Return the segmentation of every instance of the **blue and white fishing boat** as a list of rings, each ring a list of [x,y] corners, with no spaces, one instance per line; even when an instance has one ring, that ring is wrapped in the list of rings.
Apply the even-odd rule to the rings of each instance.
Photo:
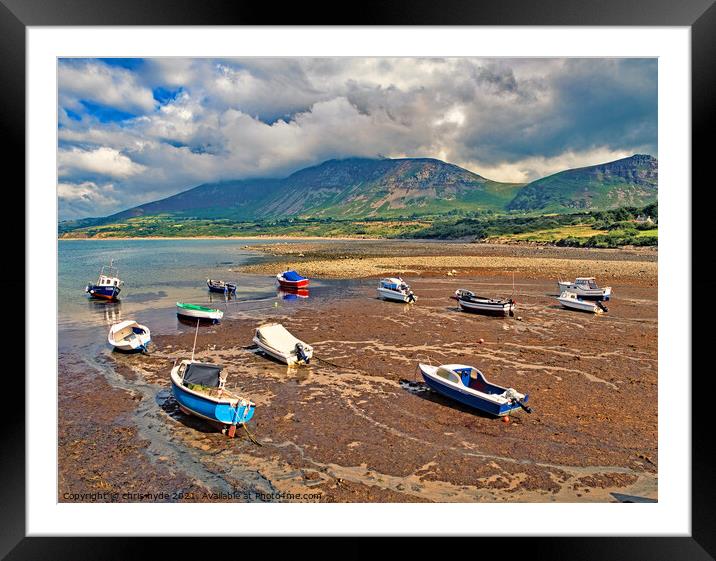
[[[204,363],[190,359],[185,359],[171,369],[171,383],[173,395],[184,413],[196,416],[221,427],[223,432],[230,437],[234,437],[237,425],[245,424],[253,417],[255,409],[255,403],[249,399],[236,395],[225,388],[226,374],[222,372],[222,367],[216,364]]]
[[[219,280],[207,279],[207,286],[210,292],[228,294],[235,294],[237,289],[237,284],[232,282],[224,281]]]
[[[530,414],[531,410],[526,404],[529,395],[519,393],[515,389],[502,387],[488,382],[480,371],[471,366],[456,364],[450,364],[438,366],[419,364],[419,369],[426,383],[430,388],[447,397],[473,408],[495,416],[504,416],[517,409],[523,409]]]
[[[96,283],[88,283],[84,291],[92,298],[111,300],[116,300],[120,292],[123,281],[118,278],[118,269],[112,266],[113,262],[111,259],[109,266],[102,266],[98,279]]]

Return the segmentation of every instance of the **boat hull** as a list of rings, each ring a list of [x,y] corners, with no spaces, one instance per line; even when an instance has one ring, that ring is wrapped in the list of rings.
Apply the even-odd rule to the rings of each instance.
[[[289,281],[282,278],[278,278],[278,283],[281,288],[297,290],[297,289],[306,288],[309,284],[309,279],[304,279],[297,281]]]
[[[253,417],[255,406],[240,406],[234,407],[227,401],[213,400],[188,391],[173,380],[172,381],[172,393],[175,399],[182,408],[192,414],[205,420],[219,423],[225,425],[230,425],[243,424],[249,421]]]
[[[386,300],[407,303],[413,302],[417,300],[417,296],[412,296],[412,301],[408,294],[383,288],[378,288],[377,291],[378,297]]]
[[[513,411],[521,408],[519,404],[515,403],[511,404],[498,404],[475,395],[463,392],[437,380],[421,369],[421,373],[425,382],[431,389],[444,396],[472,408],[497,417],[507,415]]]
[[[594,304],[590,302],[576,302],[573,300],[558,298],[559,302],[564,308],[573,310],[578,311],[590,313],[603,313],[603,310]]]
[[[472,313],[487,315],[505,316],[514,313],[515,302],[494,303],[484,302],[472,302],[460,299],[457,299],[458,303],[461,310]]]
[[[118,286],[111,286],[88,284],[85,290],[86,293],[92,298],[108,300],[116,300],[121,290]]]
[[[223,312],[219,310],[208,312],[200,310],[194,310],[181,308],[177,307],[177,315],[187,318],[198,319],[208,321],[216,322],[220,321],[223,317]]]

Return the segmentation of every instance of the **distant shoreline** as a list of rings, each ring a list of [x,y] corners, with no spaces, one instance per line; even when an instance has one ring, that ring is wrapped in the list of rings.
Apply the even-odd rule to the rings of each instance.
[[[87,240],[98,241],[108,241],[115,240],[119,241],[136,240],[224,240],[280,239],[303,241],[317,240],[318,241],[328,241],[333,240],[340,241],[363,240],[386,240],[389,238],[375,237],[356,237],[344,236],[340,237],[312,236],[261,235],[255,236],[188,236],[184,237],[174,236],[169,237],[155,236],[139,236],[121,237],[117,236],[107,237],[57,237],[58,241],[83,241]]]

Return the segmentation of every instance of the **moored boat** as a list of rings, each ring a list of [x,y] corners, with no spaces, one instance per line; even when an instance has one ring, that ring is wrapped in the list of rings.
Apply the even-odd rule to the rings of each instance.
[[[531,410],[526,404],[529,395],[517,392],[514,388],[507,388],[488,382],[482,372],[471,366],[459,364],[450,364],[438,366],[419,364],[419,369],[426,383],[430,388],[447,397],[473,408],[495,416],[504,416],[517,409],[523,409],[529,413]]]
[[[283,288],[293,289],[306,288],[309,284],[309,279],[300,275],[294,270],[288,270],[276,275],[279,286]]]
[[[111,326],[108,336],[108,342],[116,349],[127,352],[139,351],[146,352],[148,344],[151,342],[151,336],[149,328],[139,324],[133,320],[127,320],[115,324]]]
[[[558,285],[560,294],[566,291],[573,292],[583,299],[606,300],[610,300],[612,287],[599,287],[594,277],[577,277],[574,282],[558,280]]]
[[[378,297],[388,300],[408,303],[417,302],[417,297],[413,292],[408,284],[399,277],[382,278],[377,289]]]
[[[209,291],[217,293],[235,293],[237,289],[237,284],[232,282],[225,281],[219,280],[207,279],[207,286]]]
[[[276,323],[268,323],[257,328],[253,340],[260,350],[274,358],[289,365],[300,364],[308,364],[313,355],[313,349],[311,346],[292,335],[289,331],[280,324]]]
[[[490,315],[514,315],[515,302],[511,299],[503,299],[482,297],[474,294],[472,291],[465,289],[458,289],[451,297],[457,301],[461,310],[469,312]]]
[[[558,300],[563,307],[580,311],[600,314],[606,311],[608,311],[605,305],[600,301],[592,301],[584,300],[574,292],[567,291],[563,291],[557,300]]]
[[[109,266],[102,266],[96,283],[88,283],[84,291],[92,298],[108,300],[116,300],[121,290],[121,286],[125,283],[118,278],[118,269],[113,266],[113,260],[111,260]]]
[[[215,323],[222,319],[223,313],[221,310],[193,304],[176,302],[177,314],[180,316],[209,321],[211,321]]]
[[[255,409],[255,403],[249,399],[235,394],[225,388],[226,376],[220,365],[185,359],[171,369],[171,383],[173,395],[182,411],[206,420],[223,428],[230,438],[234,436],[237,425],[245,424],[253,417]]]

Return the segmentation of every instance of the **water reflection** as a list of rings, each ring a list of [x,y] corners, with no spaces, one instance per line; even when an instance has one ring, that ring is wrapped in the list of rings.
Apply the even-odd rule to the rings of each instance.
[[[290,300],[305,299],[309,297],[309,289],[305,288],[299,289],[279,288],[276,295],[284,300]]]
[[[87,302],[90,313],[92,313],[94,317],[98,318],[107,325],[112,325],[115,323],[122,321],[122,310],[121,301],[106,301],[90,299]]]

